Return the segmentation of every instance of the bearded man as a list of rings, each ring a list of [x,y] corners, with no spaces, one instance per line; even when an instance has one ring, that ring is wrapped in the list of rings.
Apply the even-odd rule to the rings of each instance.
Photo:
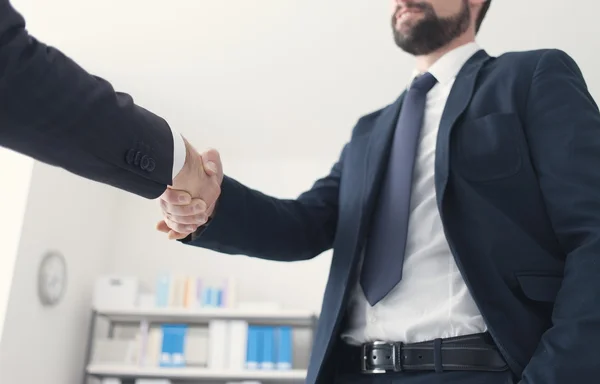
[[[398,47],[415,57],[415,73],[399,98],[384,108],[360,118],[332,171],[295,200],[276,199],[249,188],[220,172],[221,194],[207,224],[194,227],[194,206],[177,206],[177,193],[163,201],[165,217],[159,228],[187,244],[227,253],[284,261],[306,260],[333,248],[332,261],[306,383],[457,384],[554,384],[591,383],[600,381],[600,361],[596,348],[600,343],[600,114],[576,63],[564,52],[553,49],[510,53],[491,58],[474,40],[490,4],[490,0],[395,0],[391,29]]]

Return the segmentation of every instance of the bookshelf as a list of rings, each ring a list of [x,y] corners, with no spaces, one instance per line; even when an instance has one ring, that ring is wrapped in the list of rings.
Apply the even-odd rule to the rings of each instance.
[[[244,309],[218,308],[140,308],[121,309],[114,308],[100,308],[96,309],[97,315],[105,318],[112,322],[123,323],[132,323],[144,320],[152,322],[184,322],[192,324],[204,324],[211,320],[219,319],[224,320],[245,320],[257,324],[276,325],[304,326],[308,327],[313,325],[315,313],[308,311],[280,310],[254,309],[252,310]]]
[[[214,370],[202,368],[160,368],[132,367],[123,365],[97,364],[92,364],[87,368],[88,374],[98,376],[117,376],[123,378],[154,378],[179,380],[183,381],[190,380],[253,380],[285,382],[303,382],[307,371],[301,370],[276,371],[252,370],[238,371]]]
[[[97,378],[112,377],[120,378],[127,383],[138,378],[161,379],[167,379],[172,380],[174,384],[194,382],[223,383],[234,380],[255,380],[265,383],[301,383],[305,381],[306,371],[302,369],[278,370],[228,370],[197,367],[166,368],[157,366],[142,366],[117,363],[116,364],[96,363],[91,361],[98,321],[102,319],[108,323],[108,339],[113,337],[115,327],[122,324],[134,325],[146,322],[153,324],[179,324],[202,325],[207,324],[213,320],[243,320],[249,324],[298,327],[310,329],[314,337],[318,317],[316,313],[310,311],[258,308],[251,309],[241,308],[212,308],[208,307],[192,308],[167,307],[161,308],[144,308],[140,307],[121,308],[97,307],[93,309],[87,345],[83,383],[87,384],[89,378]]]

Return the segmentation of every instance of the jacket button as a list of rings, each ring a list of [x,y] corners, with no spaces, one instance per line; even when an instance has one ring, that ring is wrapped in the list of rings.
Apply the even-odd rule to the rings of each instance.
[[[134,160],[135,154],[135,150],[131,149],[127,152],[127,153],[125,157],[126,162],[131,165],[131,163],[132,165]]]
[[[149,165],[149,158],[147,155],[143,155],[140,161],[140,168],[144,170],[148,170],[147,169]]]
[[[153,172],[155,170],[156,166],[156,164],[154,160],[150,158],[149,159],[149,163],[146,169],[147,172]]]

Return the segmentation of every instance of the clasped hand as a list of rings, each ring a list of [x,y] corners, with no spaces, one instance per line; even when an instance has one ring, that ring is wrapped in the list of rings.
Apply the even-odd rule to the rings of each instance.
[[[157,224],[157,229],[167,234],[169,239],[182,239],[193,233],[210,219],[214,211],[216,203],[220,195],[223,176],[223,169],[218,151],[212,149],[200,154],[186,141],[186,161],[183,168],[173,181],[173,185],[168,187],[166,191],[160,196],[159,200],[163,215],[163,219]]]

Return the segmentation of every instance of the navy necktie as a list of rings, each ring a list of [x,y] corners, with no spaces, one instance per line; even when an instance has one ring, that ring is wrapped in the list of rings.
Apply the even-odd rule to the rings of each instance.
[[[406,93],[401,109],[392,144],[387,171],[384,177],[381,193],[378,199],[374,214],[373,222],[368,240],[360,278],[360,283],[368,301],[373,306],[389,293],[401,280],[403,267],[409,217],[413,170],[425,108],[427,94],[437,81],[434,76],[429,73],[425,73],[415,79]]]

